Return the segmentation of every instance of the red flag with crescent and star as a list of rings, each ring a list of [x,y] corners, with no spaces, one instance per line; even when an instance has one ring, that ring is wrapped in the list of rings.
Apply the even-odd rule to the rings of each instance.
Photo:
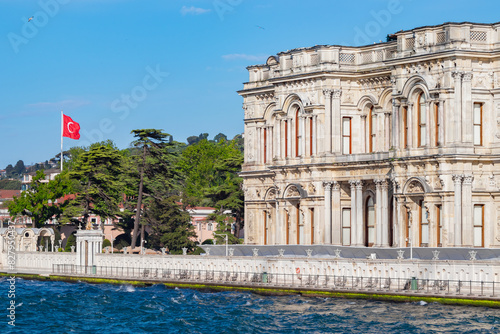
[[[73,121],[69,116],[63,115],[63,137],[66,137],[77,140],[81,137],[80,136],[79,132],[80,128],[79,123]]]

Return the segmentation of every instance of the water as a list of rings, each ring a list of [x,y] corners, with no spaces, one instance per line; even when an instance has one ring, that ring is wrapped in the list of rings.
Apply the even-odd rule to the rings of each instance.
[[[447,306],[435,303],[416,302],[412,303],[398,303],[328,298],[314,298],[295,296],[262,296],[250,293],[234,292],[205,292],[186,289],[168,289],[161,285],[146,287],[135,287],[124,285],[94,285],[86,283],[46,282],[17,279],[16,284],[16,328],[7,325],[7,316],[9,282],[3,277],[0,281],[0,304],[3,310],[0,326],[0,333],[238,333],[432,333],[436,332],[453,333],[500,333],[500,310],[481,307]]]

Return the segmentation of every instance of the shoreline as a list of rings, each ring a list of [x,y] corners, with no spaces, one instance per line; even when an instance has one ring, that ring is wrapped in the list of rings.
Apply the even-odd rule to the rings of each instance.
[[[416,302],[423,301],[429,303],[435,302],[446,305],[477,306],[481,307],[500,308],[500,300],[494,300],[486,297],[482,298],[478,297],[470,298],[453,298],[445,296],[441,296],[422,294],[402,294],[386,292],[384,293],[369,292],[365,291],[349,292],[338,290],[314,289],[287,287],[280,288],[276,287],[267,287],[256,285],[252,286],[228,285],[217,283],[212,284],[208,283],[191,283],[168,281],[168,282],[157,280],[142,280],[112,279],[99,277],[28,274],[20,273],[8,273],[0,272],[0,277],[14,276],[25,279],[29,279],[43,281],[59,281],[71,283],[84,282],[92,284],[112,284],[116,285],[149,286],[161,284],[167,288],[183,288],[204,291],[233,291],[250,292],[258,294],[271,296],[294,295],[298,295],[306,297],[328,297],[333,298],[356,299],[401,302]]]

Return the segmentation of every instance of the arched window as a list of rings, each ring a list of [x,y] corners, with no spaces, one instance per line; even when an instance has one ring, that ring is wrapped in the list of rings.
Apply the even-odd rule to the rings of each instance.
[[[420,147],[424,146],[428,143],[426,143],[427,128],[426,103],[424,94],[423,92],[418,96],[417,103],[417,112],[418,122],[417,120],[418,128],[417,136],[418,146]]]
[[[295,114],[295,157],[299,157],[301,152],[300,151],[300,125],[299,114],[300,110],[298,107]]]
[[[212,223],[208,223],[207,228],[208,231],[213,231],[213,224]]]
[[[375,208],[373,198],[372,196],[369,196],[366,201],[365,208],[365,246],[369,247],[373,246],[375,233],[374,234],[375,224]]]

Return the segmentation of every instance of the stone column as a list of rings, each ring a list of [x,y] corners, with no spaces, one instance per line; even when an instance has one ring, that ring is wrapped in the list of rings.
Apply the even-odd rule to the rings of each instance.
[[[382,180],[381,185],[382,194],[381,192],[382,200],[382,211],[381,216],[382,222],[381,226],[382,232],[382,240],[381,247],[389,247],[389,211],[388,213],[389,205],[389,201],[388,184],[387,180]]]
[[[356,183],[356,211],[357,237],[357,241],[356,245],[359,246],[363,246],[364,244],[364,235],[368,232],[364,230],[363,217],[363,195],[362,197],[363,182],[359,179]]]
[[[256,162],[257,164],[261,164],[263,163],[263,159],[262,154],[263,150],[262,146],[263,144],[261,127],[256,127],[256,135],[255,133],[256,141],[256,146],[255,144],[256,150]]]
[[[454,134],[453,138],[453,142],[458,144],[462,142],[462,95],[461,97],[462,92],[461,81],[463,73],[458,71],[452,72],[452,77],[454,78],[455,110],[449,115],[453,115],[453,130]]]
[[[390,126],[390,118],[391,114],[389,112],[385,112],[384,115],[385,116],[384,123],[384,128],[382,133],[385,135],[384,138],[384,143],[385,144],[381,145],[381,150],[384,151],[388,151],[391,147],[391,134],[396,131],[396,128],[391,129]]]
[[[368,138],[367,129],[367,115],[362,115],[360,116],[361,128],[361,134],[360,139],[361,137],[359,151],[355,152],[355,150],[351,148],[353,153],[366,153],[368,151],[367,148],[368,143],[367,142],[367,136]],[[353,135],[351,132],[351,139]]]
[[[312,146],[312,150],[311,154],[312,156],[316,155],[317,151],[317,142],[318,134],[317,119],[317,115],[313,115],[312,117],[313,123],[313,129],[312,142],[313,140]]]
[[[455,232],[454,241],[454,247],[458,247],[462,246],[462,185],[463,175],[453,175],[452,177],[454,184],[454,206],[455,204],[454,213],[454,234]]]
[[[407,122],[408,130],[407,135],[408,147],[409,149],[413,148],[415,130],[414,125],[415,118],[414,109],[414,104],[412,103],[408,103],[407,110]]]
[[[325,189],[324,194],[324,198],[325,206],[324,204],[325,211],[325,215],[324,238],[324,244],[331,244],[332,242],[331,238],[332,236],[332,229],[331,231],[332,223],[332,211],[331,206],[332,200],[331,196],[332,182],[324,182],[323,184]]]
[[[280,206],[278,200],[276,200],[275,207],[275,233],[274,244],[283,244],[282,239],[282,230],[283,232],[282,226],[283,224],[281,220],[280,210]],[[278,194],[275,195],[278,196]]]
[[[325,116],[324,133],[325,137],[323,143],[324,141],[324,152],[328,154],[332,152],[332,108],[331,97],[334,91],[330,89],[323,89],[323,93],[325,96]]]
[[[292,146],[293,148],[292,141],[292,119],[290,118],[288,118],[286,124],[287,128],[288,126],[287,133],[287,149],[288,157],[291,158],[293,157]]]
[[[341,236],[342,230],[341,203],[340,183],[334,180],[332,188],[332,206],[333,204],[332,213],[333,216],[332,221],[332,243],[335,245],[341,246],[342,244]]]
[[[427,104],[426,102],[426,139],[425,137],[426,143],[425,147],[430,147],[434,146],[432,142],[431,141],[431,128],[432,130],[431,124],[434,122],[431,122],[431,112],[433,104],[432,100],[431,102],[430,100]]]
[[[334,89],[332,96],[332,124],[331,128],[332,128],[333,152],[336,154],[342,154],[342,135],[341,130],[342,132],[341,105],[341,99],[342,89]]]
[[[306,117],[302,116],[300,118],[301,127],[300,125],[300,144],[299,142],[300,148],[300,152],[299,156],[304,157],[306,156]]]
[[[400,122],[399,117],[401,116],[399,112],[400,108],[400,105],[395,98],[392,101],[392,130],[391,134],[392,136],[390,145],[394,148],[400,148],[400,137],[399,137],[403,130],[404,129],[400,129]]]
[[[471,81],[473,76],[471,72],[466,72],[463,74],[462,91],[462,141],[470,145],[473,145],[473,122],[472,113],[473,115],[472,106],[472,100]]]
[[[357,214],[356,205],[356,180],[351,180],[349,181],[351,188],[351,238],[351,242],[350,244],[354,246],[357,245],[357,221],[356,212]]]
[[[374,182],[376,186],[376,219],[375,223],[376,239],[373,246],[380,247],[382,243],[382,184],[383,180],[379,179],[375,179]]]
[[[276,125],[276,139],[275,137],[276,143],[275,144],[276,149],[274,153],[275,153],[275,156],[279,159],[281,159],[281,145],[282,141],[281,134],[281,129],[282,123],[281,125],[281,120],[276,120],[277,124]]]
[[[473,218],[472,195],[472,189],[473,175],[465,175],[463,179],[462,192],[462,215],[463,237],[463,242],[462,246],[467,247],[473,247]]]

